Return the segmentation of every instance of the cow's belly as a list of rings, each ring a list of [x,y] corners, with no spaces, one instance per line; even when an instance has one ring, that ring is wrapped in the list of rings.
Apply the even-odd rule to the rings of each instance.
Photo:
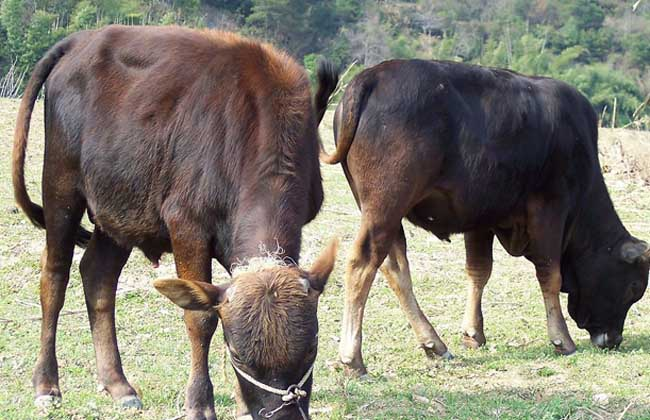
[[[527,230],[527,223],[526,215],[522,212],[516,212],[491,229],[495,234],[497,238],[505,250],[511,255],[517,257],[526,255],[528,251],[530,242],[530,237]]]
[[[93,215],[92,219],[96,226],[109,236],[117,243],[126,248],[139,248],[152,263],[157,264],[164,253],[172,252],[172,250],[168,232],[163,224],[155,223],[149,218],[144,217],[140,219],[135,223],[129,219],[131,216],[127,215],[123,218],[117,217],[112,213],[103,208],[98,215]]]
[[[119,244],[126,247],[141,247],[145,244],[154,244],[158,242],[168,242],[168,232],[160,216],[160,206],[156,203],[157,195],[153,192],[149,182],[133,181],[126,179],[119,180],[107,173],[106,177],[94,177],[85,181],[85,193],[88,209],[96,226],[111,237]]]
[[[455,193],[447,191],[436,190],[413,207],[407,216],[408,220],[416,225],[429,231],[441,239],[446,240],[453,234],[462,233],[482,229],[494,230],[501,241],[507,243],[503,245],[513,252],[518,253],[522,243],[528,241],[522,236],[525,231],[525,215],[522,211],[520,206],[514,206],[512,202],[502,206],[488,206],[483,202],[466,198],[462,199]]]
[[[431,232],[439,238],[443,240],[447,240],[451,234],[462,232],[462,228],[463,224],[462,217],[456,210],[452,204],[451,198],[443,193],[436,192],[431,195],[414,206],[408,214],[407,217],[412,223]]]

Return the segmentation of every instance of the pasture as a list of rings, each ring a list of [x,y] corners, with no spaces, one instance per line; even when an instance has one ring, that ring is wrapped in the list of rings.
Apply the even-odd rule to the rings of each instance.
[[[415,291],[423,310],[456,357],[453,361],[428,360],[419,348],[391,290],[378,274],[367,305],[364,329],[364,356],[370,375],[364,380],[346,378],[336,364],[343,297],[343,275],[349,247],[356,235],[359,214],[339,165],[322,167],[326,200],[320,214],[303,232],[302,264],[307,267],[329,238],[338,235],[341,241],[337,265],[319,305],[320,341],[311,409],[314,419],[650,419],[650,298],[648,294],[629,311],[621,350],[610,352],[592,348],[587,331],[579,330],[570,318],[568,324],[579,351],[572,357],[557,357],[547,339],[543,303],[532,265],[525,260],[511,258],[496,244],[494,271],[486,289],[483,307],[488,345],[477,351],[464,350],[459,335],[465,300],[464,247],[461,235],[453,237],[450,245],[404,222]],[[77,248],[64,308],[60,319],[57,346],[64,405],[47,415],[52,419],[180,419],[189,364],[189,344],[182,319],[182,311],[153,289],[152,280],[175,275],[169,254],[157,270],[136,250],[122,273],[117,301],[117,327],[124,368],[128,379],[140,390],[145,408],[140,412],[120,410],[96,385],[94,356],[78,268],[82,250]],[[10,178],[12,138],[18,101],[0,99],[0,317],[0,419],[32,419],[39,414],[33,407],[32,371],[39,347],[40,309],[38,297],[39,261],[44,242],[44,232],[32,227],[14,205]],[[639,158],[640,164],[622,163],[619,155],[642,157],[650,135],[605,129],[601,133],[602,158],[608,188],[625,226],[637,237],[650,241],[650,174],[641,172],[650,157]],[[213,339],[210,366],[219,418],[232,418],[235,404],[232,392],[235,374],[225,359],[220,330]],[[28,190],[38,202],[43,151],[42,103],[38,104],[33,118],[27,170]],[[331,112],[326,115],[320,131],[328,150],[332,150]],[[225,270],[214,263],[214,282],[226,280]]]

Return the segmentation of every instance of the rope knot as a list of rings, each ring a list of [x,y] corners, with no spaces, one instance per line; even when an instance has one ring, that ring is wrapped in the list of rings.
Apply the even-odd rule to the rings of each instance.
[[[286,394],[281,397],[283,402],[289,402],[293,401],[298,402],[300,398],[307,397],[307,392],[303,390],[297,385],[292,385],[287,388]]]

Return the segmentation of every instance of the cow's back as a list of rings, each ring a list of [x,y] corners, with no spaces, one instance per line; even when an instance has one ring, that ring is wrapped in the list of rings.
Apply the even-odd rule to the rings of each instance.
[[[357,131],[350,149],[347,164],[351,171],[367,172],[368,167],[385,168],[397,156],[401,166],[393,176],[408,178],[412,174],[419,174],[410,181],[413,187],[409,199],[413,210],[409,216],[412,221],[443,236],[497,223],[522,208],[530,194],[554,187],[555,183],[569,179],[576,198],[589,186],[591,178],[598,169],[595,123],[595,115],[588,101],[574,89],[563,83],[551,79],[526,77],[509,71],[445,62],[412,60],[408,61],[395,60],[383,63],[362,74],[353,83],[364,85],[367,92]],[[364,181],[355,187],[361,191],[376,189],[370,176],[357,176]]]

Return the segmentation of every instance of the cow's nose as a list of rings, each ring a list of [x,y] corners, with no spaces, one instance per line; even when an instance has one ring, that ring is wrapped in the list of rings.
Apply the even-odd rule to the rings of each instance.
[[[594,345],[602,349],[612,349],[618,347],[622,341],[622,335],[618,333],[608,333],[604,332],[606,333],[602,333],[595,335],[591,335],[591,340]]]
[[[602,349],[607,347],[607,333],[598,333],[600,334],[592,335],[591,338],[592,344]]]

